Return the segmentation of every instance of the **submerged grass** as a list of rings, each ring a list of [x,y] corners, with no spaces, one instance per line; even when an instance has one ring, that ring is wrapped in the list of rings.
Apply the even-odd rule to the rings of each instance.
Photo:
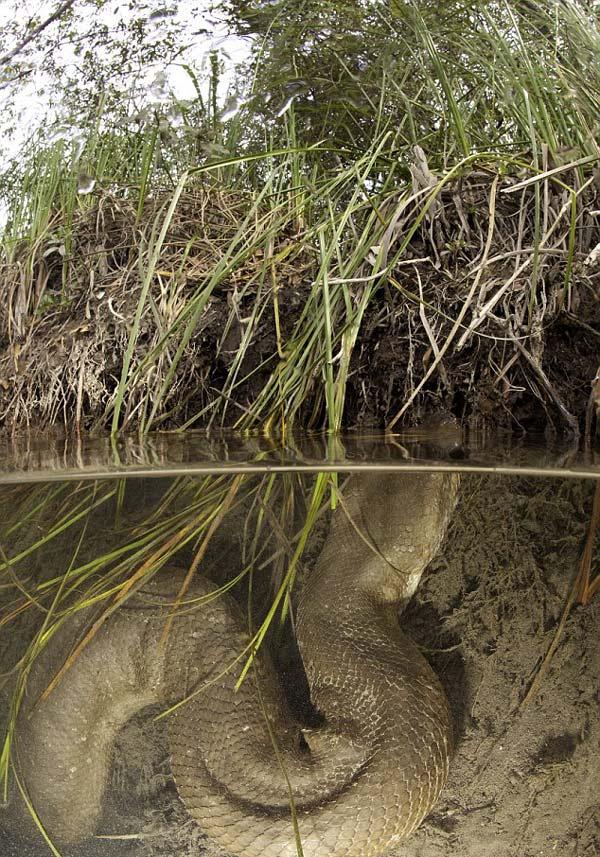
[[[11,669],[3,671],[2,682],[11,684],[16,680],[9,732],[2,757],[1,774],[5,781],[14,724],[32,663],[61,625],[83,610],[90,616],[90,628],[43,694],[46,696],[112,613],[164,566],[189,569],[183,587],[174,596],[172,611],[164,626],[167,634],[174,613],[196,611],[202,603],[234,588],[252,574],[264,575],[281,553],[290,557],[289,568],[278,588],[272,607],[250,642],[247,654],[253,654],[267,632],[278,606],[288,595],[316,515],[322,513],[324,495],[329,476],[317,477],[305,524],[282,544],[277,532],[289,531],[294,485],[267,475],[259,479],[226,475],[201,479],[178,478],[143,509],[138,509],[139,490],[133,484],[125,489],[128,512],[119,511],[118,486],[106,487],[106,483],[83,483],[75,489],[66,485],[47,487],[29,486],[7,512],[2,533],[3,561],[0,571],[3,627],[18,621],[36,632]],[[227,516],[229,539],[238,527],[253,537],[242,553],[243,562],[236,575],[228,575],[209,597],[193,598],[186,595],[192,577],[207,560],[207,548],[212,547],[209,566],[218,567],[224,546],[221,541],[215,549],[210,544]],[[122,522],[112,530],[98,523],[119,515]],[[265,520],[277,524],[265,527]],[[37,539],[32,532],[42,531]]]
[[[318,476],[309,492],[307,515],[299,517],[295,508],[300,486],[295,479],[276,479],[272,473],[255,479],[226,475],[201,479],[178,478],[140,506],[141,489],[130,483],[82,483],[74,488],[67,485],[20,487],[3,496],[5,513],[1,537],[3,564],[0,574],[0,620],[4,628],[1,640],[13,642],[4,649],[4,670],[0,683],[7,716],[0,755],[0,775],[6,800],[13,764],[14,737],[31,667],[63,624],[84,615],[83,635],[42,693],[41,702],[60,681],[68,680],[68,670],[110,616],[162,568],[165,575],[170,567],[189,569],[180,592],[174,591],[171,612],[166,619],[164,633],[168,634],[174,613],[197,612],[206,601],[245,584],[249,594],[265,590],[265,577],[283,556],[285,573],[276,588],[272,603],[255,630],[250,619],[248,645],[209,682],[196,689],[193,695],[205,692],[228,671],[241,668],[241,683],[276,616],[286,617],[293,582],[316,518],[323,514],[330,476]],[[227,544],[237,530],[246,535],[237,572],[216,580],[214,593],[200,598],[187,594],[193,575],[212,567],[231,568],[226,558]],[[20,783],[24,801],[52,852],[58,855]],[[226,532],[216,546],[211,545],[226,518]],[[294,531],[296,520],[303,520],[295,535],[283,535]],[[160,713],[159,718],[167,717],[173,709]],[[113,532],[105,523],[114,520]],[[174,707],[185,705],[189,696]]]

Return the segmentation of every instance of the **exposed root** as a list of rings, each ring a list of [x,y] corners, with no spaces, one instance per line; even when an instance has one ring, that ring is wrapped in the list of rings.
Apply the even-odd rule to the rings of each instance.
[[[347,234],[335,234],[335,253],[321,240],[329,224],[298,232],[296,212],[280,206],[262,209],[250,194],[235,193],[218,186],[188,186],[180,196],[154,268],[151,261],[170,196],[151,198],[140,217],[133,202],[103,192],[68,225],[56,214],[43,241],[15,246],[0,261],[0,273],[7,298],[0,308],[0,425],[11,430],[62,424],[84,430],[108,428],[116,408],[121,429],[163,429],[172,427],[286,425],[297,419],[306,429],[331,425],[331,407],[343,408],[344,426],[409,424],[442,407],[463,419],[541,430],[550,425],[574,434],[584,428],[590,383],[597,369],[597,331],[600,325],[600,270],[597,183],[581,174],[586,164],[538,175],[523,162],[471,164],[440,179],[427,172],[423,152],[414,162],[427,181],[399,184],[398,190],[375,203],[369,198],[352,211]],[[115,404],[128,348],[132,352],[123,403]],[[132,342],[131,323],[142,300],[140,321]],[[544,192],[536,201],[535,182],[543,182]],[[150,283],[146,296],[142,284],[150,269]]]

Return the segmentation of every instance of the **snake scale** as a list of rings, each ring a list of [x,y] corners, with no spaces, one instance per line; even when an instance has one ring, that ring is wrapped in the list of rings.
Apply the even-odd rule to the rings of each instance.
[[[290,792],[305,857],[376,857],[409,835],[427,814],[445,782],[452,748],[451,716],[441,684],[415,644],[401,632],[397,611],[415,590],[424,568],[438,551],[456,501],[458,477],[449,473],[369,474],[351,478],[335,513],[322,551],[303,588],[297,612],[296,633],[313,703],[324,719],[322,728],[306,729],[294,721],[265,652],[238,691],[234,690],[244,659],[228,672],[223,671],[249,643],[243,617],[234,601],[226,596],[207,601],[199,610],[177,613],[166,644],[160,644],[167,609],[181,578],[164,570],[109,618],[48,697],[39,702],[41,692],[64,661],[82,627],[67,622],[51,640],[31,672],[19,722],[14,758],[23,784],[48,832],[61,844],[92,837],[102,806],[116,734],[131,716],[149,705],[171,706],[208,681],[212,685],[166,716],[172,770],[181,801],[207,834],[233,854],[242,857],[294,857],[298,854],[290,813]],[[191,596],[203,596],[215,590],[215,584],[198,577]]]

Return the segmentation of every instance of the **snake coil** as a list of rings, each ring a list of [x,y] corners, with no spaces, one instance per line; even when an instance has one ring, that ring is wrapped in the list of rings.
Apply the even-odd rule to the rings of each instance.
[[[342,507],[336,511],[322,552],[304,587],[297,614],[297,637],[314,704],[324,717],[324,727],[307,731],[293,720],[266,654],[239,690],[234,690],[242,663],[222,676],[223,664],[230,664],[249,641],[238,606],[226,596],[207,602],[198,612],[177,614],[166,645],[159,644],[167,605],[178,583],[165,571],[107,621],[43,703],[35,704],[50,678],[63,663],[88,616],[65,624],[54,636],[32,670],[18,728],[14,759],[21,779],[46,830],[62,844],[92,836],[100,813],[116,734],[126,721],[147,705],[171,706],[209,680],[210,691],[199,693],[167,717],[172,770],[182,802],[208,835],[239,857],[296,857],[297,851],[290,815],[290,789],[305,857],[377,857],[413,831],[428,812],[445,782],[452,748],[451,718],[445,695],[432,669],[398,624],[398,609],[414,593],[423,570],[439,548],[456,501],[458,477],[449,473],[353,476]],[[215,589],[208,580],[197,579],[192,596],[206,595]]]

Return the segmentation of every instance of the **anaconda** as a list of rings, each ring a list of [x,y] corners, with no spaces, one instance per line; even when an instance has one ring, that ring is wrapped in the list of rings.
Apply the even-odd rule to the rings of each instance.
[[[225,596],[209,599],[216,585],[199,576],[187,596],[204,598],[200,609],[177,613],[166,642],[161,642],[165,619],[180,582],[180,570],[165,569],[108,619],[43,703],[39,699],[50,678],[60,669],[89,616],[65,622],[42,653],[30,675],[15,742],[14,759],[22,783],[48,833],[62,844],[92,836],[101,810],[116,735],[131,716],[148,706],[170,707],[192,695],[167,717],[172,770],[182,802],[208,835],[238,857],[294,857],[298,854],[290,807],[292,803],[305,857],[377,857],[410,834],[429,811],[445,782],[452,749],[452,719],[441,684],[415,644],[402,632],[397,613],[414,592],[422,573],[440,546],[458,494],[458,476],[438,473],[353,476],[333,517],[325,545],[301,592],[296,619],[296,634],[313,704],[323,717],[324,726],[309,730],[294,720],[267,654],[261,651],[245,681],[236,689],[249,640],[247,625],[234,600]]]

